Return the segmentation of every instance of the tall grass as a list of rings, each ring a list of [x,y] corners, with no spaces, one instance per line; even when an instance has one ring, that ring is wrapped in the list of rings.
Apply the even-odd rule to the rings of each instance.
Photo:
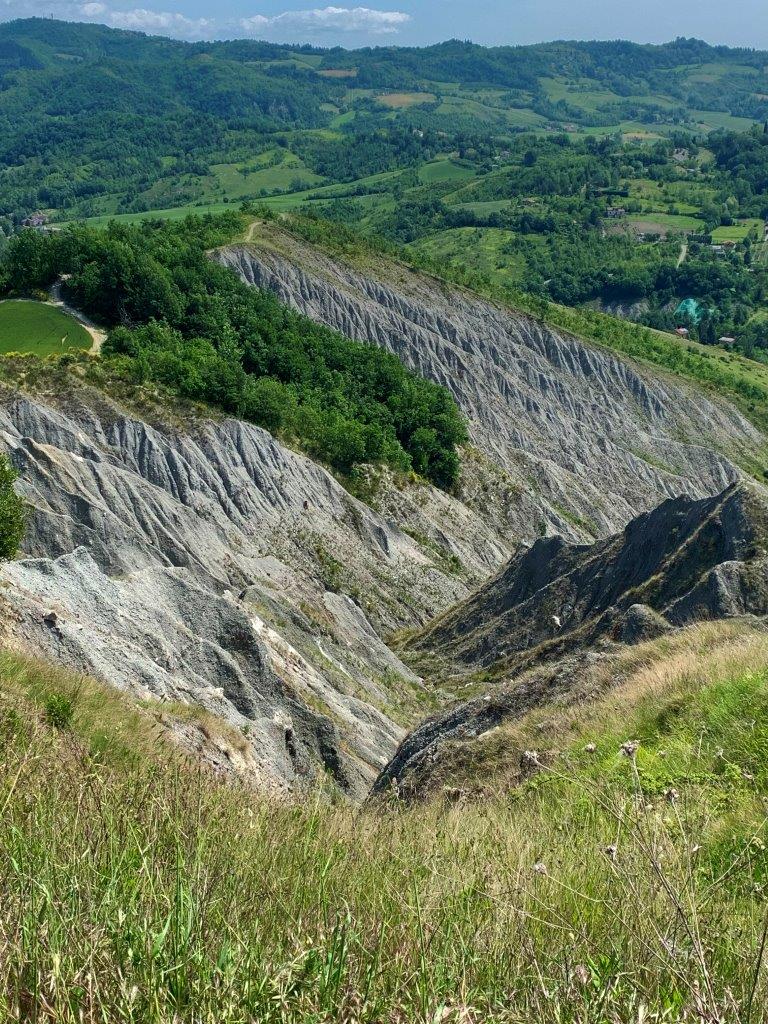
[[[766,930],[763,778],[759,769],[765,754],[766,644],[737,660],[735,676],[725,662],[713,677],[678,691],[671,682],[662,700],[667,718],[648,726],[636,751],[618,747],[648,721],[640,693],[626,710],[627,731],[612,731],[597,715],[570,748],[539,755],[544,766],[525,783],[477,804],[436,800],[415,807],[383,806],[358,809],[317,801],[301,806],[277,805],[208,778],[161,744],[132,708],[107,689],[51,673],[44,667],[7,654],[0,661],[2,721],[0,727],[0,1018],[13,1021],[112,1022],[399,1022],[548,1022],[765,1021],[767,992],[762,967]],[[74,701],[70,721],[52,724],[45,712],[52,692]],[[590,729],[601,730],[594,753],[581,750]],[[93,714],[97,695],[105,712],[99,721]]]

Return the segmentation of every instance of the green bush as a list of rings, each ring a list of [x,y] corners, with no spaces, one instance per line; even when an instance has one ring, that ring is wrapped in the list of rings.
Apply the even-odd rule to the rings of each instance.
[[[15,556],[24,534],[25,517],[24,502],[16,493],[12,486],[18,475],[5,455],[0,455],[0,561],[10,559]]]
[[[43,704],[46,721],[55,729],[61,731],[68,729],[71,725],[75,709],[74,699],[69,695],[58,693],[52,693],[45,698]]]

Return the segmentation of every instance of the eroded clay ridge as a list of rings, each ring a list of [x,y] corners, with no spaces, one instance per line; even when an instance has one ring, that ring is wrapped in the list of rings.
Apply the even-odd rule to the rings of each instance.
[[[425,760],[446,740],[476,738],[508,717],[517,717],[534,706],[579,691],[588,658],[607,656],[621,645],[649,639],[697,621],[746,617],[763,620],[768,614],[768,499],[760,487],[738,483],[716,496],[696,501],[686,497],[670,499],[651,512],[637,517],[619,534],[590,545],[571,545],[558,538],[543,539],[513,557],[501,573],[470,597],[440,617],[408,644],[412,654],[423,657],[435,670],[470,675],[482,671],[498,681],[483,698],[467,702],[423,724],[408,737],[377,783],[377,791],[424,769]]]
[[[363,272],[341,260],[332,259],[273,225],[265,225],[251,243],[226,247],[212,254],[249,283],[272,290],[282,301],[351,338],[380,345],[398,354],[409,367],[451,389],[468,420],[473,444],[512,475],[522,489],[535,497],[539,518],[520,539],[533,540],[538,529],[576,538],[611,534],[637,514],[676,494],[702,496],[719,492],[738,477],[731,457],[760,446],[762,435],[734,408],[563,334],[530,317],[504,309],[464,290],[449,288],[437,280],[384,261]]]
[[[392,629],[417,626],[467,594],[467,580],[486,578],[505,551],[479,518],[457,500],[425,485],[404,493],[382,489],[383,514],[350,496],[328,472],[255,426],[230,419],[201,421],[184,428],[149,424],[125,412],[99,394],[73,383],[64,395],[43,398],[6,388],[0,395],[0,450],[8,451],[20,474],[19,485],[31,508],[21,557],[0,569],[3,623],[16,641],[58,663],[97,676],[142,699],[199,706],[224,719],[248,741],[243,763],[216,766],[239,771],[255,784],[276,791],[300,790],[326,775],[351,796],[362,797],[403,736],[402,724],[418,717],[420,682],[383,643]],[[400,528],[398,521],[426,541],[420,544]]]

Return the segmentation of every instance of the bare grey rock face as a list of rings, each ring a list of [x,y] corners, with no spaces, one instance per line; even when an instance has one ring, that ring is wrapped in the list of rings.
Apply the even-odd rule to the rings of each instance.
[[[328,257],[271,224],[256,231],[254,242],[216,250],[212,257],[235,270],[248,283],[271,290],[285,303],[354,339],[387,347],[417,372],[448,387],[469,421],[472,442],[488,460],[510,473],[519,498],[508,512],[508,526],[516,540],[531,542],[543,533],[556,533],[572,539],[608,535],[668,497],[684,494],[703,496],[719,492],[739,476],[728,456],[758,449],[762,435],[732,407],[555,330],[529,316],[516,313],[404,267],[384,263],[364,272]]]
[[[267,789],[301,789],[326,773],[351,796],[362,796],[403,735],[398,721],[412,716],[420,682],[387,647],[381,637],[393,629],[420,624],[467,592],[461,573],[451,574],[427,545],[417,543],[386,516],[351,497],[324,469],[281,445],[264,430],[233,420],[203,422],[192,432],[151,426],[126,414],[84,387],[61,399],[44,401],[9,391],[0,400],[0,448],[8,450],[20,473],[20,488],[31,505],[23,558],[2,567],[0,584],[16,615],[15,636],[53,660],[102,678],[142,698],[198,704],[240,728],[250,737],[252,776]],[[435,513],[429,525],[466,564],[465,575],[478,579],[492,563],[504,552],[479,520],[455,500],[423,487],[413,489]],[[403,519],[410,521],[415,510],[404,507]]]
[[[417,795],[445,743],[473,741],[504,720],[517,717],[540,704],[583,696],[583,681],[588,660],[617,654],[617,643],[638,643],[698,621],[739,617],[765,626],[768,615],[768,494],[758,485],[738,484],[706,499],[675,498],[634,519],[621,533],[590,545],[569,545],[559,538],[543,539],[511,559],[503,572],[409,641],[433,665],[443,662],[449,671],[470,674],[481,669],[498,679],[495,691],[459,705],[419,726],[408,736],[375,785],[375,792],[385,792],[393,783]]]
[[[271,289],[292,306],[358,340],[382,345],[453,392],[469,421],[472,443],[464,452],[460,493],[451,496],[420,482],[399,488],[384,471],[367,505],[351,496],[330,473],[254,426],[228,418],[183,428],[148,424],[74,381],[67,395],[36,397],[8,389],[0,394],[0,450],[10,451],[31,509],[23,556],[0,570],[0,586],[15,639],[78,671],[90,672],[143,699],[201,706],[243,732],[249,753],[231,766],[270,792],[300,791],[327,778],[353,798],[363,797],[410,727],[437,698],[388,645],[392,632],[423,627],[490,577],[524,544],[590,541],[621,529],[635,514],[670,496],[716,494],[741,475],[728,457],[757,450],[764,439],[737,411],[469,294],[389,264],[369,276],[322,255],[272,226],[262,245],[230,247],[213,254],[250,283]],[[700,603],[748,600],[751,580],[724,565],[689,598]],[[179,726],[179,739],[196,751],[200,737]],[[219,749],[206,755],[219,766],[229,755]]]

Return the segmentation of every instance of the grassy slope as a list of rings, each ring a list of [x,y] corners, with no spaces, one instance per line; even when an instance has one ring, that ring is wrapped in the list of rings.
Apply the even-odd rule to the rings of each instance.
[[[74,349],[90,349],[92,342],[90,335],[75,319],[53,306],[38,302],[24,300],[0,302],[0,353],[21,352],[42,356]]]
[[[5,1019],[122,1022],[427,1022],[597,1022],[766,1020],[764,978],[753,984],[765,913],[764,803],[768,790],[768,638],[713,626],[636,652],[626,685],[614,698],[566,715],[558,712],[543,735],[540,715],[507,737],[511,754],[532,735],[560,752],[549,769],[515,790],[499,784],[492,798],[478,805],[435,802],[416,808],[279,807],[218,784],[183,766],[148,728],[126,727],[132,714],[116,693],[88,682],[67,728],[57,731],[49,721],[82,683],[9,653],[0,656],[0,801],[6,827],[0,831],[0,1015]],[[619,754],[626,739],[642,740],[636,761]],[[585,738],[598,742],[597,754],[582,753]]]

